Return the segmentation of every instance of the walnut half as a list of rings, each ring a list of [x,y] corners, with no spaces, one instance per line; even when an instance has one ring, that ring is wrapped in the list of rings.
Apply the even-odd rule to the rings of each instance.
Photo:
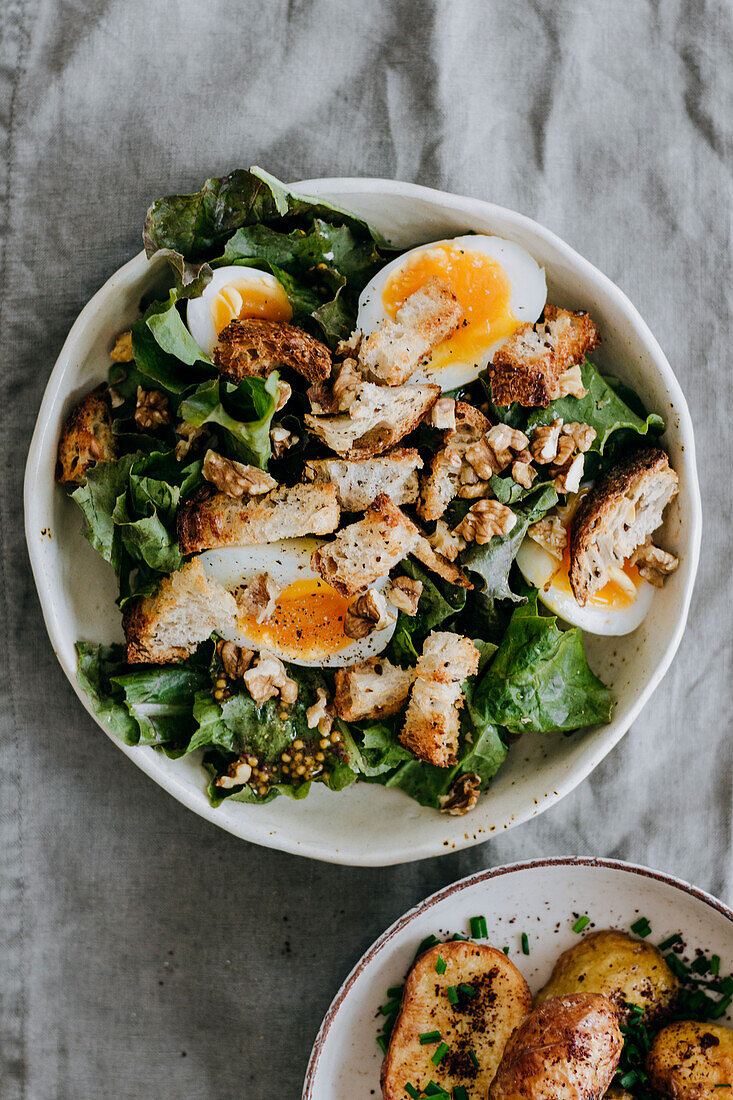
[[[252,496],[264,494],[277,487],[277,483],[270,475],[256,467],[244,464],[232,459],[228,459],[209,448],[205,455],[202,468],[203,476],[225,494],[234,498],[240,498],[245,495]]]
[[[454,781],[447,795],[439,798],[441,812],[457,816],[466,814],[476,806],[479,797],[481,782],[478,774],[469,772],[459,775]]]
[[[667,576],[676,570],[679,564],[679,559],[674,555],[655,546],[648,536],[645,543],[634,551],[630,559],[631,564],[637,565],[639,573],[643,578],[656,587],[662,587]]]
[[[384,595],[374,590],[370,590],[357,598],[349,607],[344,620],[344,632],[346,636],[355,639],[360,639],[366,637],[376,629],[383,629],[392,623],[395,617],[388,612]]]
[[[423,587],[422,582],[405,576],[400,576],[393,580],[387,594],[387,598],[392,605],[407,615],[412,616],[416,614]]]
[[[259,705],[279,695],[285,705],[293,705],[298,697],[298,686],[296,682],[288,677],[285,667],[276,655],[267,650],[262,649],[255,662],[244,674],[242,678],[254,701]]]
[[[475,542],[480,545],[486,544],[495,536],[502,536],[508,534],[516,524],[517,518],[512,510],[498,501],[490,499],[479,500],[471,507],[462,521],[455,529],[454,533],[469,542]]]
[[[138,386],[137,393],[137,404],[134,416],[135,421],[142,430],[155,429],[169,423],[171,418],[168,399],[162,392],[155,390],[144,390],[142,386]]]

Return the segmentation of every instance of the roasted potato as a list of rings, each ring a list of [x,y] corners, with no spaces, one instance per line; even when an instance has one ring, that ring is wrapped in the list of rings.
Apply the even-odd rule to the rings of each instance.
[[[668,1025],[657,1034],[648,1057],[647,1068],[652,1086],[661,1096],[676,1100],[709,1100],[733,1093],[721,1087],[726,1085],[733,1089],[733,1030],[694,1021],[682,1021]]]
[[[648,1020],[662,1016],[676,998],[678,981],[657,949],[653,946],[617,930],[606,930],[589,934],[561,955],[556,962],[549,980],[535,998],[535,1003],[540,1004],[550,998],[581,992],[603,994],[610,999],[624,1019],[630,1006],[643,1008]]]
[[[605,1094],[612,1080],[622,1051],[623,1041],[615,1008],[608,998],[598,994],[582,993],[550,999],[538,1006],[513,1034],[507,1044],[489,1093],[489,1100],[597,1100]]]
[[[400,1013],[396,1021],[382,1068],[381,1081],[384,1100],[407,1100],[405,1085],[409,1083],[416,1089],[424,1089],[432,1079],[449,1092],[457,1085],[463,1085],[472,1097],[485,1097],[508,1038],[531,1009],[531,994],[523,976],[500,950],[466,941],[455,941],[437,945],[422,954],[410,972],[405,985]],[[419,1035],[438,1031],[440,1039],[421,1044]],[[442,1041],[448,1048],[437,1065],[432,1062]],[[435,970],[439,956],[447,963],[442,975]],[[452,1005],[448,992],[451,987],[457,991],[458,1001]],[[473,997],[460,990],[461,983],[469,985],[474,990]]]

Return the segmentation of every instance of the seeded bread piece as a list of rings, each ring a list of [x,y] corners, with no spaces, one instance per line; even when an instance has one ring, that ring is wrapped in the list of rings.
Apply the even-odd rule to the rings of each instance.
[[[533,324],[524,324],[502,345],[495,355],[489,372],[494,403],[501,406],[516,402],[525,407],[546,407],[559,393],[557,388],[560,377],[567,369],[583,362],[584,357],[600,343],[598,330],[589,315],[582,311],[573,312],[547,304],[542,319]]]
[[[446,432],[442,447],[431,460],[429,474],[423,478],[418,513],[425,521],[437,520],[442,516],[450,503],[457,495],[461,486],[460,473],[466,450],[480,439],[491,427],[491,423],[475,406],[456,400],[455,409],[456,428]]]
[[[315,551],[311,560],[312,568],[329,584],[344,596],[354,596],[363,591],[376,580],[389,574],[392,568],[411,553],[452,583],[464,587],[470,587],[470,583],[460,569],[436,553],[420,530],[391,500],[386,494],[380,494],[369,507],[362,518],[339,531],[333,540]]]
[[[410,971],[403,992],[401,1009],[394,1026],[381,1072],[383,1100],[405,1100],[407,1083],[421,1092],[432,1080],[452,1096],[455,1087],[462,1086],[470,1097],[486,1097],[507,1040],[531,1010],[531,994],[525,979],[503,952],[488,945],[462,941],[437,944],[423,953]],[[453,1005],[448,996],[448,988],[459,990],[460,985],[469,985],[474,992],[472,997],[459,992],[457,1004]],[[431,1062],[441,1040],[448,1045],[448,1050],[437,1066]],[[419,1035],[437,1031],[442,1039],[421,1045]],[[435,971],[439,957],[446,963],[444,974]],[[473,1052],[477,1067],[469,1052]]]
[[[377,656],[350,667],[336,670],[335,677],[336,690],[334,700],[337,713],[345,721],[358,721],[364,719],[377,719],[396,714],[405,706],[415,674],[415,668],[402,669],[383,657]]]
[[[582,501],[573,520],[570,542],[570,581],[577,601],[582,607],[590,597],[607,583],[614,569],[623,566],[624,562],[661,525],[664,509],[678,492],[678,476],[670,466],[667,455],[658,448],[645,448],[630,455],[605,475]]]
[[[412,690],[403,728],[400,734],[400,742],[419,758],[440,767],[447,767],[456,763],[460,722],[460,711],[464,701],[461,685],[467,678],[477,672],[480,654],[469,638],[450,632],[431,632],[425,641],[422,654],[418,660],[416,677]]]
[[[220,492],[212,492],[205,487],[181,507],[177,521],[179,548],[184,555],[218,547],[256,545],[312,534],[321,535],[332,533],[338,526],[340,513],[335,486],[304,483],[289,487],[281,486],[260,497],[237,499]]]
[[[281,366],[290,367],[312,383],[328,378],[332,367],[331,353],[325,345],[302,330],[288,323],[259,319],[232,320],[219,334],[218,343],[214,350],[214,361],[223,376],[234,383],[248,376],[265,376]]]
[[[148,597],[141,597],[128,603],[123,614],[123,627],[127,641],[126,658],[128,663],[169,663],[182,660],[191,654],[198,644],[208,638],[214,631],[221,633],[231,632],[236,627],[237,607],[234,597],[221,586],[207,576],[200,561],[194,558],[180,569],[161,581],[155,594]]]
[[[456,330],[465,315],[462,307],[447,285],[434,276],[405,300],[393,319],[387,317],[362,341],[359,353],[359,361],[368,380],[393,386],[406,382],[433,350]]]
[[[440,387],[432,384],[408,385],[389,387],[366,382],[357,385],[348,413],[328,417],[305,414],[305,421],[308,428],[332,450],[342,457],[361,459],[383,454],[418,426],[440,395]]]
[[[385,455],[367,459],[349,460],[338,458],[328,458],[308,461],[305,466],[305,478],[317,484],[335,484],[340,506],[347,512],[364,511],[380,493],[387,493],[395,505],[415,502],[419,491],[418,471],[424,464],[416,448],[397,448]]]
[[[58,446],[58,459],[56,469],[56,480],[63,484],[76,485],[84,483],[89,468],[98,461],[106,461],[116,458],[115,440],[112,434],[110,401],[106,384],[102,384],[86,395],[72,410],[63,427]]]

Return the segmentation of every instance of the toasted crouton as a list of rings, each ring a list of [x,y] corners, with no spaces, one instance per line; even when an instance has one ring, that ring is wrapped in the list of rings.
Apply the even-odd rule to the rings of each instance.
[[[378,719],[398,713],[406,704],[410,688],[415,676],[415,669],[402,669],[390,663],[387,659],[378,656],[350,667],[337,670],[335,674],[336,690],[334,700],[337,713],[345,721],[358,721],[364,719]]]
[[[585,356],[600,343],[598,330],[589,315],[583,311],[573,312],[547,304],[542,319],[534,324],[524,324],[503,344],[495,355],[489,372],[494,403],[501,406],[516,402],[525,407],[545,407],[560,394],[558,384],[563,372],[582,362]]]
[[[363,518],[342,529],[331,542],[320,547],[313,555],[311,561],[312,567],[322,578],[342,595],[352,596],[362,592],[376,580],[389,574],[393,567],[410,553],[414,553],[428,566],[454,584],[470,588],[470,583],[460,569],[440,557],[430,546],[421,530],[396,506],[386,494],[380,494],[368,508]]]
[[[365,383],[357,384],[348,412],[340,415],[325,417],[306,414],[305,421],[310,430],[330,448],[342,457],[361,459],[383,454],[417,427],[441,393],[440,386],[427,384],[388,387]]]
[[[346,511],[354,512],[365,510],[381,492],[387,493],[394,504],[401,505],[414,502],[418,497],[419,485],[417,471],[422,468],[423,462],[416,448],[398,448],[380,457],[347,460],[339,458],[329,458],[308,461],[305,466],[305,478],[319,484],[334,483],[340,506]]]
[[[434,348],[451,335],[457,328],[464,316],[463,308],[445,283],[433,277],[407,298],[397,312],[394,320],[386,318],[362,341],[359,353],[359,360],[366,377],[371,381],[394,386],[406,382]]]
[[[526,980],[504,953],[488,945],[461,941],[436,944],[420,955],[405,983],[401,1006],[382,1067],[381,1083],[384,1100],[404,1100],[408,1083],[422,1096],[431,1080],[440,1086],[446,1095],[457,1096],[460,1088],[471,1097],[486,1097],[507,1041],[531,1010],[532,998]],[[439,1042],[447,1044],[447,1050],[436,1066],[432,1060]],[[421,1043],[420,1036],[432,1032],[439,1033],[440,1038],[431,1043]],[[458,998],[454,1004],[448,994],[449,989],[458,990]],[[436,969],[439,957],[446,963],[443,973]],[[470,986],[471,996],[462,990]]]
[[[82,484],[90,467],[98,461],[107,461],[116,458],[116,448],[111,426],[111,412],[107,386],[103,384],[90,392],[74,407],[63,426],[58,446],[58,458],[56,470],[56,480],[63,484]]]
[[[281,366],[290,367],[313,384],[330,376],[332,366],[331,353],[325,345],[302,330],[288,323],[257,319],[233,320],[219,334],[218,343],[214,350],[214,361],[225,378],[237,383],[247,376],[265,376]]]
[[[448,505],[458,493],[461,486],[461,471],[466,450],[480,439],[491,427],[491,423],[478,409],[467,403],[455,401],[455,428],[446,433],[443,446],[432,459],[429,473],[423,480],[418,512],[424,520],[437,520],[443,515]]]
[[[184,555],[218,547],[257,545],[310,534],[322,535],[330,533],[338,527],[340,513],[335,486],[331,485],[298,484],[291,487],[281,486],[260,497],[238,499],[221,492],[211,493],[203,488],[179,509],[177,524],[179,548]]]
[[[469,639],[451,632],[432,632],[425,641],[422,654],[418,660],[416,680],[413,686],[400,739],[401,743],[418,757],[439,767],[447,767],[456,763],[461,708],[464,702],[461,685],[466,678],[477,673],[480,653]]]
[[[161,581],[155,594],[148,597],[141,597],[127,604],[123,616],[123,626],[127,642],[126,657],[128,663],[169,663],[182,660],[215,631],[221,633],[233,630],[236,626],[237,606],[234,597],[221,586],[206,575],[200,560],[194,559]]]
[[[619,569],[661,524],[664,509],[678,492],[678,476],[669,465],[667,454],[656,448],[645,448],[629,456],[605,475],[582,501],[574,517],[570,541],[570,580],[576,600],[581,606],[610,580],[614,570]]]

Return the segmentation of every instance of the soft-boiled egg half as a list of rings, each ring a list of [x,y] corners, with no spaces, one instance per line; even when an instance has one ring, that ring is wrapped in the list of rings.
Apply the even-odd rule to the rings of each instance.
[[[187,324],[192,336],[207,356],[211,357],[220,333],[232,320],[258,318],[275,321],[291,321],[292,307],[282,284],[270,273],[254,268],[234,265],[217,268],[200,297],[189,299],[187,307]]]
[[[451,390],[475,380],[501,345],[522,324],[536,322],[546,303],[546,284],[544,271],[524,249],[510,241],[487,235],[467,235],[417,247],[403,254],[382,269],[364,289],[359,300],[357,326],[366,336],[387,318],[393,319],[405,300],[435,276],[448,286],[463,308],[464,320],[454,334],[439,344],[411,380],[437,383],[445,390]]]
[[[523,541],[516,559],[518,567],[526,580],[538,589],[539,599],[547,608],[565,622],[593,634],[614,636],[628,634],[638,627],[650,609],[655,587],[640,577],[637,567],[627,563],[614,569],[607,583],[581,607],[575,598],[569,578],[570,558],[567,546],[560,561],[528,535]],[[569,543],[570,530],[566,528]]]
[[[344,621],[351,599],[342,596],[314,572],[310,565],[311,555],[325,540],[303,537],[257,546],[223,548],[202,553],[199,558],[207,574],[231,592],[250,583],[259,575],[267,573],[279,590],[272,613],[262,623],[250,615],[240,613],[235,630],[224,637],[238,645],[255,650],[268,649],[284,661],[304,666],[343,667],[383,652],[394,632],[397,617],[386,627],[374,631],[363,639],[355,640],[344,634]],[[387,585],[386,577],[369,586],[378,591]]]

